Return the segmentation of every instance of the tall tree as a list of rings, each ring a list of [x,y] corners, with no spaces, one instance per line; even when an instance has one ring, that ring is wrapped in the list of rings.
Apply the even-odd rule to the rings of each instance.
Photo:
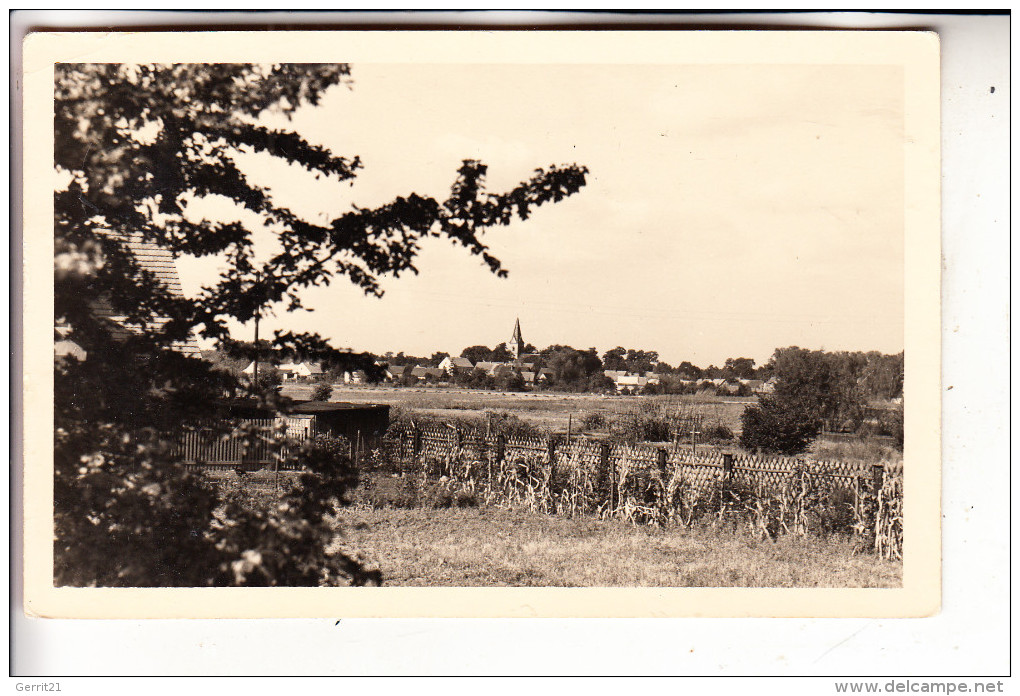
[[[311,471],[305,492],[270,510],[249,510],[219,498],[200,479],[179,467],[169,446],[180,428],[216,415],[222,398],[241,393],[236,377],[172,349],[193,335],[211,339],[229,353],[245,351],[229,337],[231,322],[247,323],[276,309],[302,308],[302,290],[344,277],[370,295],[382,295],[381,278],[413,271],[420,244],[427,237],[442,237],[478,256],[495,275],[507,273],[480,238],[482,230],[528,217],[536,206],[562,200],[584,186],[587,169],[577,165],[544,168],[508,192],[486,192],[484,163],[464,159],[443,201],[409,191],[374,209],[356,207],[325,224],[306,220],[277,200],[267,186],[241,167],[241,153],[260,153],[335,183],[338,199],[362,166],[359,157],[338,155],[290,130],[265,126],[267,111],[291,117],[298,109],[317,107],[327,90],[350,84],[348,65],[177,64],[173,65],[59,64],[55,72],[55,165],[66,183],[55,191],[55,322],[61,334],[87,351],[85,360],[59,359],[55,367],[55,581],[59,584],[142,585],[323,584],[370,579],[355,554],[325,554],[331,536],[328,517],[332,504],[343,500],[351,478],[334,447],[300,452]],[[223,255],[228,267],[191,302],[173,292],[138,263],[127,241],[156,245],[177,255]],[[338,350],[318,335],[277,332],[266,340],[275,355],[371,370],[371,357]],[[202,199],[230,200],[251,222],[195,222],[188,206]],[[257,257],[252,229],[275,233],[278,251],[263,261]]]
[[[626,364],[627,350],[620,346],[615,347],[615,348],[608,350],[603,354],[602,359],[605,370],[627,370]]]
[[[495,346],[490,355],[489,360],[496,362],[505,362],[513,360],[513,356],[507,348],[505,342],[501,342]]]
[[[752,358],[741,357],[739,358],[727,358],[724,364],[723,370],[725,378],[752,379],[755,375],[755,362]]]
[[[490,361],[492,351],[488,347],[480,345],[475,345],[463,349],[460,356],[468,359],[474,364],[481,361]]]

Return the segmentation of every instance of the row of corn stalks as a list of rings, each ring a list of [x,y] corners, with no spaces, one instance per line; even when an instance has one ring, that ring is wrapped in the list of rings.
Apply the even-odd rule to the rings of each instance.
[[[726,481],[718,474],[676,465],[663,473],[624,457],[617,460],[615,486],[591,458],[576,450],[552,463],[545,453],[509,449],[501,462],[493,462],[492,453],[469,447],[423,452],[414,467],[420,477],[447,481],[452,486],[482,497],[487,503],[529,510],[537,513],[624,519],[636,524],[672,524],[689,525],[707,520],[745,525],[750,532],[769,539],[782,535],[843,534],[854,537],[858,550],[872,552],[883,558],[902,558],[902,472],[888,469],[877,492],[872,478],[833,476],[806,466],[767,484],[755,479],[753,472],[737,471]]]

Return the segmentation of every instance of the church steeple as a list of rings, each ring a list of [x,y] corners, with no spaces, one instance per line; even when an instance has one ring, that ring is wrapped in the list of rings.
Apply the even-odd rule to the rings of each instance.
[[[524,342],[521,331],[519,318],[517,318],[512,336],[507,345],[508,350],[512,353],[514,360],[520,360],[521,354],[524,348]]]

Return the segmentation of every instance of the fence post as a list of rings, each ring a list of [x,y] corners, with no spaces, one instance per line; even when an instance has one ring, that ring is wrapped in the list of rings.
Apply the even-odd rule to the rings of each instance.
[[[412,425],[412,458],[416,461],[421,451],[422,435],[417,425]]]
[[[609,454],[610,448],[607,442],[599,442],[600,454],[600,465],[602,470],[605,471],[609,479],[609,511],[611,515],[615,512],[616,506],[616,489],[617,485],[615,467],[615,462],[610,459]]]
[[[877,538],[880,517],[881,513],[879,503],[879,498],[884,482],[884,465],[880,463],[872,465],[873,491],[875,504],[874,507],[874,519],[872,522],[872,529]]]
[[[668,454],[666,448],[657,448],[656,452],[660,481],[659,503],[661,516],[663,522],[667,519],[669,515],[668,507],[670,503],[668,499],[668,486],[670,477],[668,471]]]
[[[497,471],[502,471],[502,467],[505,455],[505,434],[499,433],[496,438],[495,462],[497,466]],[[488,460],[489,464],[488,473],[489,488],[491,494],[493,487],[493,470],[492,466],[493,462],[491,456]]]
[[[550,435],[547,444],[547,466],[545,474],[546,484],[546,491],[548,498],[549,511],[554,512],[553,475],[556,464],[556,449],[557,445],[555,436]]]
[[[723,453],[723,472],[724,480],[728,481],[731,479],[733,471],[733,457],[732,453]]]

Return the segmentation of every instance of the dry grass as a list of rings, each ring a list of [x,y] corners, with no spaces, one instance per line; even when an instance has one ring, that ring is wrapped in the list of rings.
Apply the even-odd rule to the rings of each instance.
[[[810,446],[807,455],[818,460],[859,461],[872,463],[887,462],[903,462],[903,453],[886,440],[875,437],[862,436],[838,440],[830,440],[822,436]]]
[[[381,565],[385,585],[412,586],[578,586],[729,587],[901,587],[901,564],[867,555],[853,555],[851,542],[836,538],[823,539],[789,536],[773,541],[757,540],[742,529],[634,526],[615,520],[603,521],[587,518],[564,519],[521,511],[486,507],[461,509],[385,509],[351,508],[340,516],[347,543]]]

